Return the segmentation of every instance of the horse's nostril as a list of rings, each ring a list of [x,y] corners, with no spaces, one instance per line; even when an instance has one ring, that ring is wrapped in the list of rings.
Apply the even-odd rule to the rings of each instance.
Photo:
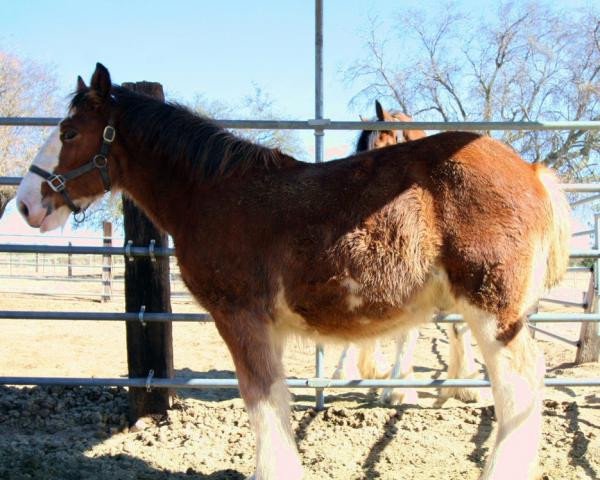
[[[23,201],[19,201],[18,204],[18,209],[21,214],[26,218],[29,216],[29,210],[27,206]]]

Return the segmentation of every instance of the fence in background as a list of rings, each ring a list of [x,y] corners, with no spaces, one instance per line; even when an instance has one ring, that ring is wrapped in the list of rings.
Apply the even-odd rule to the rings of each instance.
[[[0,384],[27,385],[74,385],[119,386],[154,388],[230,388],[238,386],[236,379],[165,379],[153,377],[153,372],[149,370],[147,378],[101,378],[27,377],[0,377]],[[139,313],[111,312],[63,312],[41,311],[0,311],[0,319],[94,321],[115,321],[138,322],[143,325],[150,322],[212,322],[209,314],[146,313],[142,308]],[[460,387],[488,387],[490,382],[483,380],[462,379],[442,380],[335,380],[323,377],[323,349],[317,349],[315,370],[320,373],[314,378],[294,379],[287,380],[290,388],[311,388],[319,392],[326,388],[363,388],[406,387],[425,388]],[[28,253],[77,256],[101,255],[122,257],[122,265],[135,257],[172,257],[176,251],[171,248],[155,248],[151,245],[145,246],[136,246],[129,244],[123,247],[95,246],[75,246],[0,244],[0,253]],[[592,286],[586,299],[580,306],[586,303],[588,307],[586,313],[536,313],[529,316],[529,322],[534,326],[540,323],[580,323],[593,325],[592,332],[597,332],[597,327],[600,323],[600,311],[589,307],[598,305],[590,296],[598,297],[598,267],[600,253],[597,240],[593,249],[570,252],[572,259],[594,258],[594,268],[572,266],[571,271],[591,271]],[[553,378],[546,380],[546,386],[600,386],[600,378],[575,379]],[[564,185],[565,190],[579,192],[600,192],[600,185]],[[437,322],[445,323],[462,321],[461,316],[450,314],[436,318]],[[586,338],[583,334],[578,342],[557,338],[581,349],[581,342],[594,341],[594,337]],[[597,238],[600,216],[596,215],[595,228],[582,233],[592,234]],[[556,337],[553,333],[534,327],[545,334]],[[105,266],[99,263],[95,265],[98,272]],[[0,177],[0,184],[4,183]]]
[[[334,121],[323,118],[323,9],[322,0],[315,0],[315,118],[304,121],[269,121],[223,120],[217,123],[226,128],[281,129],[313,129],[315,136],[315,161],[323,161],[323,138],[326,130],[378,130],[382,128],[381,122],[356,122]],[[482,387],[490,385],[485,380],[363,380],[357,381],[335,380],[324,378],[323,369],[323,348],[318,346],[316,352],[316,378],[287,380],[291,388],[315,388],[318,408],[322,408],[324,403],[323,388],[422,387],[434,388],[464,386],[469,387]],[[153,371],[149,370],[147,378],[112,379],[0,377],[0,384],[71,385],[121,386],[155,388],[196,388],[233,387],[238,386],[236,380],[210,379],[163,379],[153,378]],[[483,130],[600,129],[600,122],[588,121],[571,122],[387,122],[384,129],[461,130]],[[595,249],[572,252],[571,258],[594,258],[594,266],[587,312],[582,314],[564,314],[538,313],[529,317],[531,322],[582,322],[593,327],[585,329],[587,337],[583,333],[580,342],[592,341],[597,343],[600,314],[598,310],[598,288],[600,281],[600,250],[598,246],[598,219],[596,219],[594,232],[596,240]],[[139,313],[49,312],[0,312],[0,318],[24,319],[117,320],[142,323],[160,321],[210,321],[208,315],[198,315],[159,313],[145,313],[142,308]],[[172,249],[130,244],[124,247],[64,247],[17,245],[0,245],[0,252],[45,253],[76,255],[100,255],[109,256],[120,255],[126,258],[147,256],[153,257],[174,255]],[[0,125],[25,126],[53,126],[60,122],[59,118],[10,118],[2,117]],[[571,386],[600,385],[600,378],[586,379],[545,379],[548,386]],[[578,202],[594,200],[600,197],[600,184],[580,185],[564,185],[565,190],[572,192],[590,192],[596,194]],[[18,185],[20,179],[16,177],[2,177],[0,184]],[[460,319],[457,315],[447,315],[444,321],[456,321]]]

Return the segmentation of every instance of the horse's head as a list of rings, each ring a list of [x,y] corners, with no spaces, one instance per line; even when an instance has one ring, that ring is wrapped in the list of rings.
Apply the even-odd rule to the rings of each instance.
[[[112,117],[113,101],[111,97],[112,86],[108,70],[102,64],[97,64],[89,88],[79,76],[76,92],[71,103],[69,114],[52,134],[38,153],[17,192],[17,202],[19,210],[31,226],[40,228],[42,232],[51,230],[64,225],[70,213],[74,212],[77,219],[82,217],[85,209],[111,187],[110,170],[111,161],[110,154],[115,134]]]
[[[421,130],[377,130],[379,131],[363,132],[357,146],[357,151],[369,150],[414,140],[425,137],[426,133]],[[375,105],[377,121],[386,122],[411,122],[413,118],[402,113],[390,112],[384,109],[377,99]]]

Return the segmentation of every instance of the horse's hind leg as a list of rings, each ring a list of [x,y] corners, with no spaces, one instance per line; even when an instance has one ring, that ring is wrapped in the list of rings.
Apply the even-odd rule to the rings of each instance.
[[[495,411],[498,423],[498,431],[494,449],[488,459],[481,480],[526,479],[537,478],[538,451],[541,438],[542,418],[541,414],[544,368],[543,355],[538,351],[525,325],[513,338],[506,342],[497,339],[498,323],[496,317],[471,308],[465,313],[465,318],[468,322],[482,351],[491,381],[495,404]]]
[[[419,334],[418,328],[410,328],[396,337],[396,349],[395,362],[390,377],[392,379],[409,379],[413,378],[413,367],[414,354]],[[416,404],[418,400],[418,396],[417,391],[413,388],[385,388],[382,394],[382,402],[387,404],[396,405],[404,403]]]
[[[455,379],[459,378],[468,379],[476,378],[480,374],[475,361],[471,339],[472,337],[470,328],[464,323],[453,323],[448,326],[447,330],[449,343],[448,379]],[[478,401],[480,396],[478,389],[461,387],[453,387],[451,388],[443,388],[440,393],[443,398],[454,398],[466,402],[471,402]]]
[[[225,341],[232,355],[236,368],[240,391],[245,403],[256,440],[256,470],[253,478],[257,480],[300,479],[303,473],[290,423],[289,394],[285,381],[281,358],[282,346],[280,340],[274,333],[266,317],[239,312],[225,317],[213,314],[218,330]]]
[[[361,378],[361,375],[358,364],[359,348],[355,343],[348,343],[345,347],[341,355],[335,370],[332,376],[333,379],[339,379],[356,380]]]

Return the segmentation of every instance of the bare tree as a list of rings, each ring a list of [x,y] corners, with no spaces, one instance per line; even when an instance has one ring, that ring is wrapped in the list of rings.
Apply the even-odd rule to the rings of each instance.
[[[197,96],[190,107],[199,113],[217,119],[239,119],[270,120],[283,117],[272,98],[259,86],[255,84],[251,93],[243,96],[240,100],[226,103],[221,101],[210,100],[203,96]],[[304,159],[307,155],[296,132],[291,130],[236,129],[234,133],[239,136],[256,143],[272,148],[276,148],[290,155]]]
[[[56,93],[57,88],[55,78],[47,67],[18,57],[5,51],[0,50],[0,116],[4,117],[35,116],[50,116],[56,114],[58,105]],[[21,175],[31,161],[47,134],[47,129],[41,128],[0,126],[0,176]],[[15,194],[15,187],[0,186],[0,218],[6,205]]]
[[[472,14],[456,12],[449,4],[442,16],[434,20],[414,11],[401,11],[395,20],[396,29],[392,32],[382,32],[381,22],[372,21],[366,40],[366,55],[346,70],[347,80],[364,85],[353,99],[354,103],[380,98],[421,120],[466,121],[527,121],[600,120],[600,14],[593,7],[580,11],[571,10],[559,11],[534,2],[524,5],[503,1],[494,20],[489,17],[475,18]],[[573,130],[568,131],[508,131],[495,134],[518,150],[528,161],[545,163],[571,178],[599,178],[597,162],[600,152],[600,131]]]

